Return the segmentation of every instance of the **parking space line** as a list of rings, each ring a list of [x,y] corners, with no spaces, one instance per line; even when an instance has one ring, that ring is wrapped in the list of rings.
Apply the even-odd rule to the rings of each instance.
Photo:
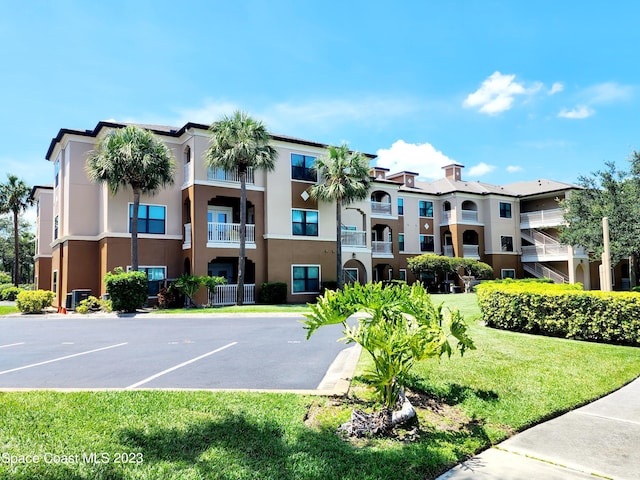
[[[123,343],[117,344],[92,350],[69,355],[28,365],[7,370],[3,371],[0,371],[0,375],[30,368],[47,364],[79,356],[97,352],[118,347],[123,346],[128,344],[128,341]]]
[[[15,346],[23,345],[26,343],[24,342],[18,342],[20,343],[16,343],[4,345],[0,345],[0,348],[5,348]]]
[[[233,342],[226,345],[215,350],[202,355],[165,370],[129,386],[124,389],[128,389],[126,390],[134,389],[159,377],[195,362],[226,349],[237,344],[239,342]]]

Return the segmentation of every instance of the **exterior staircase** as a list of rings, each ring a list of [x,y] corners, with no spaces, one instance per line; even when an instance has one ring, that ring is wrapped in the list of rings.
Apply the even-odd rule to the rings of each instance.
[[[552,279],[556,283],[569,283],[569,277],[565,274],[559,271],[541,263],[523,263],[523,269],[532,275],[537,278],[548,278]]]

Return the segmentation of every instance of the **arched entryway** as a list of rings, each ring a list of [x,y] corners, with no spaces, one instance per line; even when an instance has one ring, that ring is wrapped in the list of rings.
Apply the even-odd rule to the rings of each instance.
[[[368,282],[366,269],[362,262],[356,259],[349,259],[344,265],[343,269],[344,275],[344,284],[350,284],[357,283],[364,284]]]

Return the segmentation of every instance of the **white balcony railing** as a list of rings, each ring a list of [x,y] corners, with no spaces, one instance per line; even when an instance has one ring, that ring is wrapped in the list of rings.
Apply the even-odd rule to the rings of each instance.
[[[451,223],[452,212],[451,210],[447,210],[442,212],[442,225],[447,225]]]
[[[388,215],[388,216],[392,215],[392,208],[391,203],[385,202],[371,201],[371,206],[372,214],[379,215]]]
[[[469,258],[480,259],[479,250],[479,246],[477,245],[463,245],[463,254],[464,258]]]
[[[184,231],[183,248],[187,249],[191,247],[191,237],[192,239],[191,231],[192,233],[191,227],[191,223],[187,223],[189,224],[184,224]]]
[[[217,181],[233,183],[239,183],[240,179],[237,170],[231,171],[226,171],[218,168],[214,168],[208,167],[207,177],[209,181]],[[249,167],[247,171],[246,180],[246,184],[254,184],[254,174],[253,169]]]
[[[445,256],[450,257],[454,257],[454,249],[452,245],[445,245],[443,248],[444,257]]]
[[[546,210],[522,213],[520,215],[520,228],[523,229],[558,226],[566,224],[565,223],[562,209],[552,209]]]
[[[569,247],[567,245],[559,244],[540,244],[542,245],[522,246],[522,253],[523,261],[548,260],[556,259],[557,260],[567,260],[570,255]]]
[[[240,244],[240,224],[236,223],[230,223],[208,222],[208,243]],[[255,224],[246,224],[246,243],[255,243]]]
[[[226,285],[217,285],[214,290],[208,290],[208,301],[209,305],[217,306],[228,305],[236,305],[237,293],[238,284],[230,284]],[[255,284],[244,284],[244,295],[243,304],[255,304]]]
[[[461,211],[462,221],[465,222],[478,222],[478,212],[474,210],[466,210],[462,209]]]
[[[372,241],[372,254],[379,254],[392,255],[392,242],[384,241]]]
[[[362,247],[366,247],[366,231],[343,230],[341,233],[342,246]]]
[[[185,164],[183,169],[184,171],[184,180],[183,184],[187,184],[191,182],[191,163],[189,162]]]

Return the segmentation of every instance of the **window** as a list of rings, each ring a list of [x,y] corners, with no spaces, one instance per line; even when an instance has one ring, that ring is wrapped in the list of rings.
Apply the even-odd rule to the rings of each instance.
[[[56,270],[55,269],[52,273],[52,291],[55,293],[57,293],[58,289],[58,271]]]
[[[317,174],[313,168],[316,160],[316,157],[298,154],[291,154],[291,173],[292,179],[315,182],[317,181]]]
[[[504,252],[512,252],[514,251],[513,246],[513,237],[509,236],[501,236],[501,250]]]
[[[399,269],[399,280],[406,282],[407,275],[406,273],[406,269]]]
[[[434,236],[432,235],[420,235],[420,251],[423,252],[433,252],[435,251],[434,246]]]
[[[402,252],[405,250],[405,242],[404,233],[399,233],[398,236],[399,251]]]
[[[292,286],[293,284],[292,293],[319,293],[320,289],[320,265],[292,265]]]
[[[501,272],[501,278],[504,279],[508,278],[515,279],[515,270],[513,269],[502,269]]]
[[[59,157],[58,159],[55,160],[54,165],[55,185],[57,187],[59,183],[60,162],[60,161]]]
[[[54,240],[58,238],[59,230],[59,216],[56,215],[54,219],[54,223],[53,238]]]
[[[403,198],[398,198],[398,202],[397,206],[398,210],[398,215],[403,215],[404,213],[404,203]]]
[[[157,296],[161,287],[161,285],[166,278],[166,266],[139,266],[138,271],[143,272],[147,275],[148,289],[148,296],[153,297]],[[131,271],[131,266],[127,266],[127,272]]]
[[[310,236],[318,236],[318,211],[302,210],[292,210],[292,227],[293,235]]]
[[[512,218],[511,204],[509,203],[500,202],[499,207],[500,211],[499,216],[500,214],[500,218],[506,218],[508,219]]]
[[[344,268],[343,271],[343,275],[344,283],[347,284],[353,284],[358,282],[359,275],[358,270],[357,268]]]
[[[165,233],[166,206],[164,206],[140,204],[138,211],[138,233],[161,234]],[[129,204],[129,232],[131,232],[131,222],[133,214],[133,204]]]
[[[433,216],[433,202],[429,201],[420,201],[419,204],[419,216],[421,217],[425,217],[432,218]]]

